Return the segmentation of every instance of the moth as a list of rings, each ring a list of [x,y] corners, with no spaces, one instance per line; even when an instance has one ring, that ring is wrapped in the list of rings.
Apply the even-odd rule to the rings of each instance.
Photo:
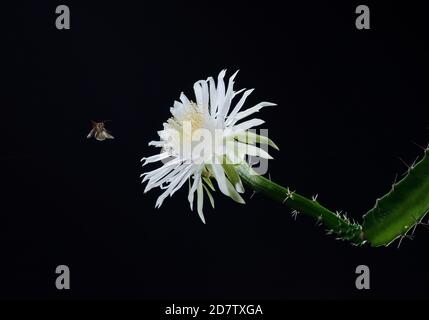
[[[106,139],[114,139],[114,138],[105,127],[104,125],[106,121],[99,122],[91,121],[92,123],[92,128],[88,135],[87,134],[87,138],[95,137],[95,139],[99,141],[103,141]]]

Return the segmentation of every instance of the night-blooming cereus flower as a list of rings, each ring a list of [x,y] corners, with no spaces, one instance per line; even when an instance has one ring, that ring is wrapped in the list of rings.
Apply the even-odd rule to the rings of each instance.
[[[262,102],[248,109],[243,108],[246,99],[254,89],[234,91],[233,86],[236,73],[230,77],[226,88],[224,81],[226,70],[222,70],[218,76],[217,85],[212,77],[198,81],[194,84],[195,102],[188,99],[182,92],[180,96],[180,102],[176,101],[170,110],[172,115],[164,125],[164,129],[158,132],[160,140],[148,143],[161,149],[161,153],[153,156],[142,159],[143,165],[159,161],[164,164],[159,168],[142,174],[143,182],[148,181],[144,193],[156,187],[166,190],[156,200],[156,207],[160,207],[167,196],[171,196],[189,180],[189,187],[188,199],[192,210],[195,192],[197,192],[197,210],[201,220],[205,222],[203,211],[204,191],[214,208],[214,201],[210,191],[215,189],[212,180],[216,181],[221,192],[239,203],[245,203],[240,195],[244,190],[240,177],[236,169],[237,165],[246,161],[246,155],[267,159],[271,159],[270,155],[261,148],[269,145],[278,149],[268,137],[255,134],[248,130],[265,122],[260,119],[245,119],[263,107],[276,105],[274,103]],[[233,99],[244,91],[237,103],[233,104]]]

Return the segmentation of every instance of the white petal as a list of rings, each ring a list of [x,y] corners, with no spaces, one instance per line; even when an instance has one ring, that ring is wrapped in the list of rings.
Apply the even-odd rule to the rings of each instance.
[[[206,192],[207,195],[211,204],[212,208],[215,208],[214,198],[213,197],[208,187],[207,188],[205,184],[203,184],[203,187]]]
[[[208,78],[210,93],[210,114],[214,116],[216,112],[217,98],[217,92],[214,80],[212,77],[210,77]]]
[[[189,200],[191,210],[193,210],[193,204],[194,194],[197,188],[198,182],[198,175],[194,174],[194,178],[193,183],[189,191],[188,196],[188,202]]]
[[[238,133],[238,132],[247,130],[253,127],[258,126],[264,123],[265,123],[265,121],[260,119],[255,118],[241,123],[233,127],[233,132]]]
[[[226,180],[227,187],[229,192],[229,196],[235,201],[242,204],[245,204],[245,202],[244,200],[239,194],[229,180]]]
[[[171,181],[179,174],[186,164],[182,164],[181,166],[175,167],[171,166],[164,171],[165,172],[160,172],[152,177],[150,179],[144,191],[145,193],[155,187],[161,186],[164,183],[168,183]]]
[[[188,173],[185,169],[181,174],[172,181],[166,191],[158,197],[155,207],[160,207],[165,199],[169,194],[170,196],[172,191],[178,184],[183,185],[184,182],[186,182],[186,180],[189,176],[186,174]]]
[[[174,101],[173,105],[174,109],[182,109],[184,106],[181,102],[177,101]]]
[[[232,124],[232,126],[236,122],[256,112],[257,112],[264,107],[269,106],[273,106],[277,105],[275,103],[265,102],[261,102],[253,107],[238,113],[234,118]]]
[[[237,140],[247,144],[257,144],[255,143],[265,144],[270,146],[279,151],[279,147],[269,138],[267,136],[259,135],[253,132],[249,131],[243,131],[234,136],[234,138],[237,139]]]
[[[213,169],[213,173],[214,175],[220,190],[222,193],[228,196],[230,196],[227,185],[226,180],[227,180],[225,176],[224,169],[223,171],[222,165],[218,164],[212,164],[211,167]]]
[[[177,101],[174,101],[173,108],[170,108],[170,111],[173,116],[178,119],[181,119],[184,111],[184,107],[182,103]]]
[[[179,170],[177,167],[168,167],[164,172],[160,172],[157,174],[150,178],[144,191],[145,193],[154,188],[155,187],[161,187],[159,188],[164,189],[168,188],[168,184],[166,188],[162,186],[164,185],[162,184],[167,183],[167,184],[178,174]]]
[[[144,176],[143,182],[153,177],[154,177],[163,172],[165,176],[173,167],[172,166],[177,164],[182,161],[179,159],[174,159],[165,164],[161,167],[152,171],[146,172],[141,175],[142,178]],[[166,170],[169,169],[168,171]]]
[[[247,89],[244,88],[237,91],[234,91],[233,97],[234,97],[238,95]]]
[[[243,95],[230,114],[227,119],[225,123],[227,125],[229,125],[233,121],[235,116],[240,110],[244,104],[247,98],[254,90],[255,89],[250,89],[246,91],[245,91]]]
[[[217,91],[216,115],[217,115],[222,112],[224,102],[225,100],[225,84],[223,79],[225,75],[226,71],[227,70],[222,70],[219,74],[218,76]]]
[[[201,176],[198,177],[197,197],[197,209],[199,216],[201,219],[204,224],[205,222],[205,221],[203,213],[203,206],[204,196],[201,178]]]
[[[203,104],[203,94],[202,89],[200,83],[200,81],[199,81],[195,83],[193,89],[194,87],[195,96],[196,98],[196,102],[198,106],[202,106]]]
[[[144,190],[144,194],[145,193],[149,191],[154,188],[159,186],[167,180],[174,172],[173,168],[170,168],[164,172],[160,172],[151,178],[149,180]],[[146,179],[142,180],[145,181],[145,180]]]
[[[165,145],[165,141],[150,141],[148,145],[150,146],[161,147]]]
[[[244,160],[245,154],[239,148],[236,141],[232,137],[232,142],[228,141],[226,145],[226,154],[227,164],[232,165],[236,164],[240,164]]]
[[[143,166],[144,166],[149,163],[154,163],[152,162],[160,161],[169,157],[171,157],[170,156],[169,152],[166,152],[159,154],[145,158],[142,158],[141,161],[144,161]]]
[[[253,145],[241,143],[238,143],[241,152],[251,156],[257,156],[266,159],[273,159],[267,152],[260,148]]]
[[[183,105],[187,106],[190,105],[190,101],[189,100],[183,92],[182,92],[180,96],[180,99],[183,104]]]
[[[233,90],[234,80],[238,72],[237,70],[230,78],[228,84],[227,93],[226,91],[225,99],[221,115],[224,120],[229,111],[231,103],[232,97],[233,99],[234,92]]]
[[[202,95],[202,111],[206,113],[208,112],[209,100],[209,92],[208,88],[207,81],[201,81]]]
[[[186,169],[186,173],[180,178],[181,180],[181,182],[171,191],[170,196],[172,196],[176,191],[180,189],[183,185],[190,177],[194,172],[194,170],[192,170],[194,166],[192,164],[191,167],[190,167]]]

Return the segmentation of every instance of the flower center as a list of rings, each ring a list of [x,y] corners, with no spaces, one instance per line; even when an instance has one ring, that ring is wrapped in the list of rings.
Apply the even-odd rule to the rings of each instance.
[[[167,126],[166,130],[167,136],[163,137],[168,141],[168,145],[173,153],[187,159],[194,160],[197,158],[201,158],[210,157],[213,149],[212,145],[214,141],[214,137],[211,129],[210,128],[214,126],[210,123],[210,117],[202,112],[194,102],[175,112],[174,116],[167,121]]]
[[[196,104],[192,102],[191,106],[183,116],[184,117],[181,119],[182,125],[185,129],[188,125],[191,129],[189,130],[191,135],[197,130],[203,128],[204,124],[204,117],[203,113],[197,110],[197,108]]]

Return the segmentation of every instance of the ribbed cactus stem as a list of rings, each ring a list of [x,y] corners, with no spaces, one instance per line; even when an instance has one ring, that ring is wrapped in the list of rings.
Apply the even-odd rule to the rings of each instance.
[[[429,211],[429,149],[426,148],[424,156],[420,161],[410,166],[404,178],[398,182],[394,184],[389,192],[381,198],[377,200],[375,206],[364,216],[363,223],[363,230],[365,234],[365,238],[370,242],[372,246],[387,246],[395,240],[406,236],[409,232],[413,233],[417,225],[421,224],[426,225],[422,220]]]

